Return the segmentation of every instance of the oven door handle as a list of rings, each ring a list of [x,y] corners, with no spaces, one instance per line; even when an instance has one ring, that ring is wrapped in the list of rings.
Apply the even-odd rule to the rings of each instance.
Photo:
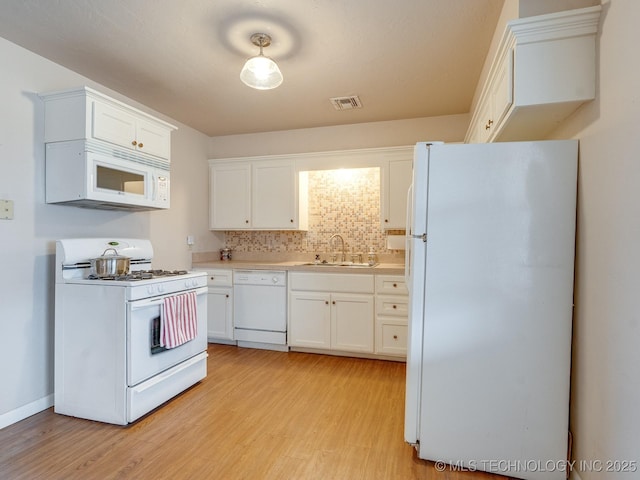
[[[131,302],[131,308],[133,309],[146,308],[150,306],[161,305],[164,303],[164,298],[166,297],[161,297],[160,299],[146,300],[142,300]]]
[[[164,299],[168,297],[175,296],[192,291],[195,291],[196,295],[200,295],[208,293],[208,287],[202,287],[197,289],[178,292],[148,299],[137,300],[130,303],[132,309],[145,308],[150,306],[163,305]]]

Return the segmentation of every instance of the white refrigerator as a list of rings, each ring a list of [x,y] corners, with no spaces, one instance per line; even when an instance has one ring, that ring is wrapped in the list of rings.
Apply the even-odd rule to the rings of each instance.
[[[568,443],[568,431],[578,144],[577,140],[480,144],[440,144],[425,142],[415,145],[412,185],[409,190],[406,272],[410,295],[405,418],[405,440],[416,447],[419,457],[460,468],[486,471],[526,479],[565,480]]]

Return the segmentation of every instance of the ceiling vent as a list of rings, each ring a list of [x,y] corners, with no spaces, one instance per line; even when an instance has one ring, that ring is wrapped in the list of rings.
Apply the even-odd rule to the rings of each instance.
[[[339,97],[329,98],[332,104],[336,110],[346,110],[351,109],[362,108],[362,104],[358,96],[349,96],[345,97]]]

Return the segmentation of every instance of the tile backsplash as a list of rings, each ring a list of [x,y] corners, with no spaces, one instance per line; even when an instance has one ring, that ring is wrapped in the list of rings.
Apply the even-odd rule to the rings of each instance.
[[[305,232],[273,231],[225,231],[225,246],[233,249],[234,253],[244,252],[305,253],[326,255],[333,251],[341,249],[340,241],[336,239],[332,248],[329,244],[329,239],[334,234],[339,234],[344,238],[347,253],[358,252],[366,253],[371,247],[377,253],[388,253],[386,246],[386,232],[381,228],[380,217],[380,168],[359,168],[355,169],[309,171],[309,210],[309,230]]]

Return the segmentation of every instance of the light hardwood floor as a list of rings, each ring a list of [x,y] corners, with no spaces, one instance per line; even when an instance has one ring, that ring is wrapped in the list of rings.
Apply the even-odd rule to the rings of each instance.
[[[419,460],[413,448],[403,442],[403,421],[405,365],[401,363],[298,353],[284,353],[209,344],[208,378],[128,427],[115,426],[54,414],[51,408],[0,431],[0,478],[7,480],[24,479],[224,479],[413,480],[497,480],[506,478],[481,472],[437,471],[433,463]]]

